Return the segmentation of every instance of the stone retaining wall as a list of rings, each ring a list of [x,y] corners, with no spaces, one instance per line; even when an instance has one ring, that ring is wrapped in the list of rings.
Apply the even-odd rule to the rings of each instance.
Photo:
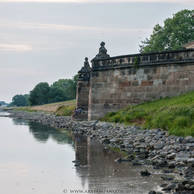
[[[104,44],[101,44],[98,55],[92,60],[92,66],[91,70],[84,74],[91,79],[84,82],[89,82],[89,88],[83,90],[84,91],[83,99],[78,92],[78,100],[77,104],[85,103],[88,99],[88,119],[91,120],[98,119],[103,116],[108,112],[116,111],[129,105],[137,104],[162,98],[176,96],[186,92],[194,90],[194,49],[188,49],[176,51],[144,54],[127,55],[123,56],[111,57],[107,54],[107,50],[105,49]],[[83,75],[81,81],[78,81],[78,86],[80,90],[80,83],[83,83]],[[86,98],[87,94],[89,98]]]

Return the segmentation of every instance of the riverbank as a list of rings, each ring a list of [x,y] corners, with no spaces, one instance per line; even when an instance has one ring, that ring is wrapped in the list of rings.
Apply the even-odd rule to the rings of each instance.
[[[16,107],[11,107],[9,108],[14,109],[18,111],[36,112],[42,112],[54,114],[58,116],[68,116],[72,115],[75,109],[76,105],[76,101],[74,100],[68,100],[70,101],[65,101],[53,103],[41,105],[32,106]]]
[[[184,138],[168,135],[168,131],[163,131],[159,129],[149,130],[144,130],[136,126],[126,126],[117,124],[95,121],[72,121],[71,117],[56,116],[52,114],[48,114],[37,112],[27,112],[11,110],[10,113],[10,117],[38,122],[52,127],[70,130],[75,134],[79,134],[87,136],[100,142],[104,145],[105,149],[111,149],[118,152],[118,151],[122,153],[123,157],[118,158],[117,162],[130,162],[134,165],[146,165],[144,166],[151,165],[157,172],[162,174],[161,178],[165,181],[162,186],[163,192],[167,192],[185,194],[193,193],[194,189],[194,138],[189,136]],[[150,175],[146,171],[141,173],[148,176]]]
[[[153,101],[147,102],[141,103],[143,104],[129,106],[117,112],[111,112],[106,115],[102,120],[109,122],[123,123],[127,125],[133,125],[135,124],[149,129],[156,128],[161,128],[169,132],[169,134],[179,136],[194,136],[194,92],[189,92],[178,96],[172,97],[168,97]]]

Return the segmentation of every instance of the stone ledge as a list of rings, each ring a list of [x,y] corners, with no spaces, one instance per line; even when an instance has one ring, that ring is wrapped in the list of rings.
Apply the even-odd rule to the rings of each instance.
[[[151,67],[155,66],[168,65],[177,65],[181,64],[186,65],[189,63],[194,63],[194,59],[190,59],[192,60],[176,61],[169,61],[161,62],[147,63],[139,64],[136,66],[133,64],[125,63],[127,64],[118,65],[110,66],[112,65],[106,66],[102,66],[96,67],[92,69],[92,72],[97,71],[112,70],[117,69],[134,68],[139,69],[137,68],[146,67]]]
[[[178,63],[193,62],[194,60],[194,49],[186,49],[188,50],[169,51],[153,53],[138,54],[128,55],[119,56],[111,57],[103,59],[97,59],[92,61],[93,65],[92,66],[92,71],[98,70],[96,69],[102,70],[105,68],[121,68],[126,66],[133,67],[143,66],[150,65],[170,64],[171,63]]]

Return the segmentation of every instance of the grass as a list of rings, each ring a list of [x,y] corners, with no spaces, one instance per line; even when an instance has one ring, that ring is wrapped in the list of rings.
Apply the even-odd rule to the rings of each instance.
[[[55,113],[57,116],[71,116],[73,113],[76,107],[75,105],[63,105],[59,107]]]
[[[19,110],[31,112],[41,112],[52,113],[58,116],[71,116],[74,110],[76,105],[76,101],[74,100],[69,100],[71,101],[66,101],[54,103],[41,105],[37,106],[33,106],[19,107],[18,107],[14,109]]]
[[[194,92],[189,92],[189,93],[176,97],[162,99],[151,102],[147,102],[139,105],[131,106],[117,112],[113,112],[109,113],[103,118],[101,120],[110,122],[123,123],[127,125],[135,124],[141,126],[145,128],[160,128],[168,131],[170,134],[180,136],[194,136]]]

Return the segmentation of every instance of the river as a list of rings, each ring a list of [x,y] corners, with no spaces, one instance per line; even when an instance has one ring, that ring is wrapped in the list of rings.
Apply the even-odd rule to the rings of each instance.
[[[5,113],[0,112],[0,128],[1,132],[0,139],[0,193],[5,194],[53,194],[76,193],[93,193],[97,194],[102,193],[116,193],[145,194],[152,190],[157,190],[161,182],[159,174],[155,174],[148,177],[142,177],[139,172],[146,167],[135,167],[126,162],[118,163],[114,161],[119,156],[111,151],[104,150],[102,146],[97,143],[92,141],[88,138],[77,136],[72,136],[68,131],[62,131],[36,123],[5,117]],[[75,166],[74,160],[79,161],[79,164]]]

